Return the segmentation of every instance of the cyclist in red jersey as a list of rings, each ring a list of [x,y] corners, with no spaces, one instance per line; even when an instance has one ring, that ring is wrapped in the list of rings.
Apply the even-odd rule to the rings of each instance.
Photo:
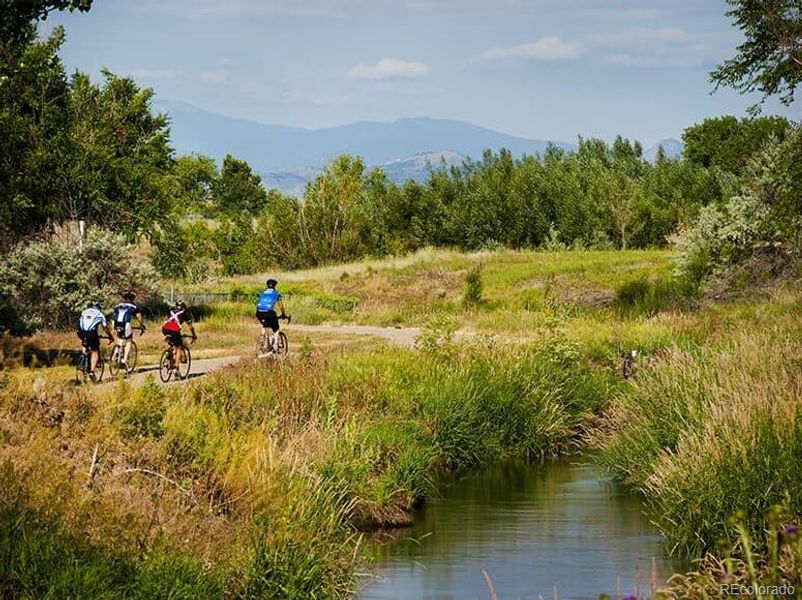
[[[183,355],[181,333],[183,324],[186,324],[190,330],[193,342],[197,340],[197,337],[192,320],[191,314],[188,312],[186,303],[180,299],[176,304],[175,308],[170,311],[170,314],[162,327],[162,332],[173,354],[174,364],[179,365]]]

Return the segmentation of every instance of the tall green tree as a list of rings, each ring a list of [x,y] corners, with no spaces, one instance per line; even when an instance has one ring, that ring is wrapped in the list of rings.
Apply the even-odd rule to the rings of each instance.
[[[29,40],[25,47],[11,57],[5,54],[0,64],[0,248],[6,248],[16,240],[61,219],[59,200],[64,198],[66,175],[64,171],[65,160],[71,153],[69,146],[69,86],[63,65],[57,54],[64,40],[64,30],[57,27],[46,40]]]
[[[32,42],[36,35],[34,22],[46,19],[50,12],[58,10],[79,11],[86,12],[91,8],[92,0],[0,0],[0,76],[7,75],[2,69],[13,66],[10,62],[15,54],[19,53]]]
[[[166,218],[170,208],[165,178],[173,166],[172,150],[169,145],[169,129],[164,115],[154,114],[151,108],[153,90],[139,88],[133,79],[114,75],[104,70],[102,86],[93,85],[86,74],[77,73],[72,79],[70,101],[70,155],[66,174],[68,190],[62,213],[69,219],[85,219],[103,224],[113,230],[123,232],[133,238],[141,233],[151,235],[159,222]]]
[[[738,175],[744,172],[750,158],[769,140],[773,138],[783,139],[789,129],[789,122],[781,117],[768,117],[740,119],[730,115],[716,118],[706,119],[702,122],[686,129],[682,135],[685,146],[685,158],[694,164],[706,168],[717,168]]]
[[[738,47],[736,56],[726,61],[713,70],[710,76],[716,88],[726,85],[742,92],[759,91],[764,98],[778,94],[784,103],[789,104],[793,101],[796,89],[802,80],[802,4],[797,0],[726,0],[732,8],[727,14],[744,35],[745,41]]]
[[[213,184],[212,190],[215,201],[220,211],[229,215],[238,215],[244,211],[255,216],[266,204],[266,192],[261,183],[261,177],[253,171],[247,162],[228,155],[224,159],[219,176]]]

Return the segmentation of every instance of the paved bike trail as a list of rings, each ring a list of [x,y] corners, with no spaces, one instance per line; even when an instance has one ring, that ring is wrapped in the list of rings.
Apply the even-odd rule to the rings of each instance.
[[[416,339],[420,332],[419,328],[406,328],[354,325],[306,325],[294,324],[285,329],[290,339],[290,348],[297,347],[303,337],[316,335],[371,338],[382,339],[400,347],[413,347]],[[204,359],[193,359],[191,364],[190,375],[187,380],[191,380],[217,370],[225,368],[251,356],[252,355],[235,355]],[[133,385],[142,385],[151,374],[157,383],[162,384],[159,378],[158,365],[142,365],[126,379]],[[180,380],[170,380],[170,386]]]

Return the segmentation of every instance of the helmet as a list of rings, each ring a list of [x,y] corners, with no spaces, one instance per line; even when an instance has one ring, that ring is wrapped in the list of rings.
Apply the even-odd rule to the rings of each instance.
[[[186,309],[187,305],[186,304],[183,300],[178,300],[176,303],[176,308],[182,309]]]
[[[278,281],[272,278],[271,278],[266,281],[266,286],[269,288],[274,288],[278,285]]]
[[[125,290],[122,295],[123,299],[130,301],[134,300],[136,296],[135,292],[131,290]]]
[[[91,306],[99,310],[102,310],[102,304],[100,301],[96,300],[94,301],[93,301]]]

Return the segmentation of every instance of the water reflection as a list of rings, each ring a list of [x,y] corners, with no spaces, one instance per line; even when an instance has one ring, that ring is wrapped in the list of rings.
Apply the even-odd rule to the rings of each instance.
[[[507,463],[446,482],[442,497],[431,500],[417,516],[414,529],[398,533],[399,541],[376,545],[379,579],[369,583],[358,596],[364,600],[412,598],[417,599],[490,598],[481,569],[489,571],[501,600],[552,598],[555,585],[562,600],[599,597],[602,592],[615,596],[619,576],[623,592],[649,590],[653,556],[660,584],[679,566],[664,558],[662,541],[642,513],[641,503],[616,485],[603,478],[600,470],[566,458],[541,464]]]

